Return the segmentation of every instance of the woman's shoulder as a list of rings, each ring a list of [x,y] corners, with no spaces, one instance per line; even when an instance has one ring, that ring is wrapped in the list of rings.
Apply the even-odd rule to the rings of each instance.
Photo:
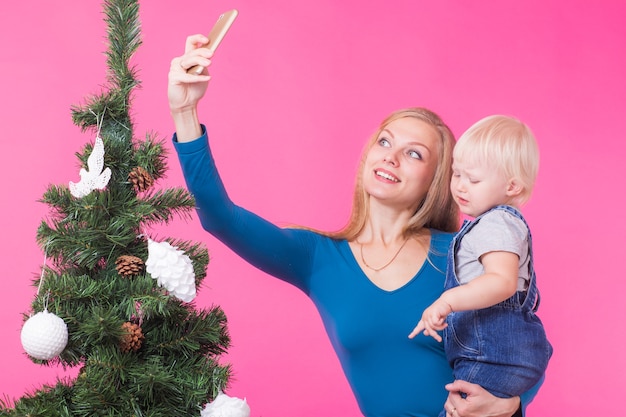
[[[294,238],[302,241],[309,246],[323,244],[334,246],[340,245],[347,240],[335,238],[321,231],[303,226],[287,226],[282,229]]]
[[[454,236],[454,233],[446,232],[434,229],[430,229],[431,237],[430,243],[429,254],[430,259],[437,263],[441,263],[442,267],[446,268],[445,267],[445,263],[447,258],[447,254]]]
[[[435,229],[429,229],[431,234],[431,247],[438,247],[443,246],[447,250],[455,234],[451,232],[446,232]]]

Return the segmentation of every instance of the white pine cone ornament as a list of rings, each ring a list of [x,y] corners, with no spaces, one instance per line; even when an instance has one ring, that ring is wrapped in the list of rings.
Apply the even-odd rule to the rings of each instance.
[[[68,333],[67,326],[62,319],[53,313],[49,313],[47,309],[29,318],[24,324],[21,331],[21,340],[23,348],[31,357],[42,360],[49,360],[59,355],[64,349],[67,344],[68,338]]]
[[[196,296],[195,276],[191,259],[180,250],[167,242],[156,242],[150,239],[148,241],[148,258],[146,262],[146,270],[157,282],[161,286],[168,290],[174,296],[185,302],[191,302]]]
[[[201,417],[250,417],[250,408],[245,398],[243,400],[235,397],[231,397],[221,392],[220,392],[216,398],[210,403],[206,404],[205,408],[201,412]]]

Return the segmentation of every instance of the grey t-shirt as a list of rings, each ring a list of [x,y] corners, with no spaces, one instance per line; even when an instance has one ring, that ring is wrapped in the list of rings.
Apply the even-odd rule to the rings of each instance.
[[[524,291],[528,288],[529,274],[528,266],[529,260],[528,229],[523,221],[509,213],[502,210],[495,210],[484,215],[479,221],[462,239],[455,257],[457,278],[462,285],[485,273],[479,257],[487,253],[497,251],[513,252],[519,256],[518,280],[518,291]]]

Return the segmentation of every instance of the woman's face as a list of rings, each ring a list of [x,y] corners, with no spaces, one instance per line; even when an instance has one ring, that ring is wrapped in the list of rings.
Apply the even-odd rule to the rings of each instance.
[[[363,173],[363,185],[365,190],[371,197],[385,204],[403,209],[416,210],[428,191],[434,177],[437,165],[439,146],[439,134],[433,126],[419,119],[411,117],[404,117],[389,123],[378,136],[376,141],[367,153]]]

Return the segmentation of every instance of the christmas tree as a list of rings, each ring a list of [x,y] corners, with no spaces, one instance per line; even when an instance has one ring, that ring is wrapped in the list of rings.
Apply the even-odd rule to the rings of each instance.
[[[203,406],[222,394],[231,376],[230,365],[219,364],[219,357],[229,346],[226,318],[220,307],[197,309],[192,301],[205,276],[209,259],[207,251],[202,245],[176,239],[152,239],[150,232],[154,226],[168,223],[175,217],[189,218],[194,208],[193,197],[183,188],[157,189],[157,184],[167,171],[163,141],[150,132],[141,141],[135,137],[130,110],[133,90],[139,85],[136,69],[130,65],[130,59],[141,44],[138,0],[105,0],[103,4],[108,40],[106,55],[107,81],[101,93],[88,97],[83,104],[72,107],[73,123],[89,134],[89,141],[77,155],[80,165],[80,182],[48,186],[41,201],[50,207],[50,214],[37,229],[37,241],[46,257],[40,276],[34,283],[38,290],[22,330],[22,345],[33,361],[40,364],[79,368],[76,378],[65,378],[14,401],[0,403],[0,416],[168,416],[200,416]]]

